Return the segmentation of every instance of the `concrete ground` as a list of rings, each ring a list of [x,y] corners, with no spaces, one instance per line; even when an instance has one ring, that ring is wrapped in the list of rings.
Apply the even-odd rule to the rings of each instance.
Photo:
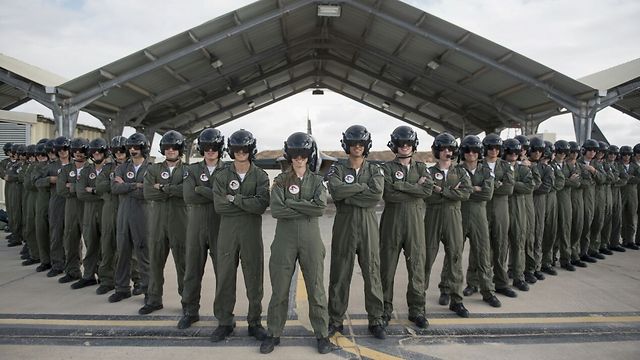
[[[640,251],[617,253],[598,263],[572,273],[559,269],[559,275],[533,285],[529,292],[518,292],[518,298],[512,299],[498,295],[503,305],[497,309],[489,307],[477,293],[463,301],[472,315],[467,319],[459,318],[445,307],[437,304],[439,275],[443,254],[440,250],[430,282],[432,286],[427,292],[428,329],[420,330],[406,320],[407,308],[404,296],[408,279],[404,261],[400,261],[395,286],[395,312],[385,341],[373,339],[367,332],[361,272],[357,265],[354,271],[344,336],[335,337],[336,350],[322,358],[423,359],[531,359],[581,358],[640,359]],[[207,340],[216,323],[212,311],[215,283],[210,261],[203,282],[201,320],[188,330],[178,330],[175,326],[181,313],[173,262],[170,258],[165,269],[164,309],[147,316],[139,316],[136,311],[142,306],[143,296],[133,297],[116,304],[107,303],[107,295],[95,295],[95,286],[73,291],[68,286],[35,271],[35,266],[22,267],[19,258],[19,247],[10,248],[0,242],[0,359],[62,358],[70,359],[91,357],[97,359],[136,358],[170,359],[189,357],[194,359],[215,357],[244,358],[265,358],[258,351],[259,342],[246,336],[247,303],[240,269],[238,279],[236,313],[238,326],[233,336],[223,344],[213,344]],[[291,315],[280,345],[271,356],[286,359],[321,357],[315,350],[315,341],[308,319],[304,287],[300,278],[294,275],[291,298]],[[264,218],[265,269],[263,311],[266,327],[266,311],[271,293],[268,272],[269,247],[275,230],[275,222],[268,213]],[[331,230],[334,213],[329,211],[320,221],[327,252],[325,264],[325,287],[328,283]]]

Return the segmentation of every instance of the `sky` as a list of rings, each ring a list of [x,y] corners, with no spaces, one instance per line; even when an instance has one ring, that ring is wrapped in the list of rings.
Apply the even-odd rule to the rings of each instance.
[[[246,0],[101,0],[0,0],[0,52],[70,79],[77,77],[153,44],[250,3]],[[640,57],[640,0],[404,0],[409,4],[508,48],[573,78],[578,78]],[[348,125],[359,123],[365,125],[373,135],[373,149],[384,150],[390,134],[395,127],[402,125],[400,121],[337,94],[326,91],[324,96],[312,96],[309,91],[289,98],[220,127],[223,134],[228,135],[241,127],[253,132],[257,139],[259,149],[279,149],[290,132],[305,131],[307,114],[312,120],[314,136],[322,149],[338,149],[341,134]],[[640,122],[609,107],[597,114],[596,122],[611,143],[621,145],[640,142]],[[562,115],[543,122],[538,132],[554,132],[557,138],[575,139],[570,115]],[[32,101],[13,110],[39,113],[52,118],[50,110]],[[433,138],[419,130],[420,143],[419,150],[428,150]],[[100,123],[87,114],[81,114],[79,122],[87,124]],[[517,131],[506,131],[502,136],[514,136]]]

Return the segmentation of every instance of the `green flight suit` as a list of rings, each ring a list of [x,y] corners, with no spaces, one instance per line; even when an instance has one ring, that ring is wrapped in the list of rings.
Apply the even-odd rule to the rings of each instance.
[[[527,255],[527,259],[524,271],[532,273],[540,270],[542,262],[542,244],[544,233],[547,196],[554,185],[555,177],[553,169],[548,165],[541,162],[533,163],[532,167],[537,168],[540,175],[541,183],[534,191],[533,195],[535,216],[533,233],[534,239],[531,250]]]
[[[316,338],[324,338],[328,336],[328,320],[327,299],[324,286],[324,267],[325,249],[322,239],[318,219],[323,215],[327,198],[326,189],[321,176],[314,174],[308,169],[300,180],[292,169],[276,177],[271,193],[270,202],[271,214],[277,220],[274,240],[271,245],[271,253],[269,264],[272,294],[269,304],[267,319],[269,335],[278,338],[282,335],[288,315],[289,292],[297,260],[305,282],[309,304],[309,316]]]
[[[639,205],[638,206],[636,217],[636,221],[637,223],[639,218],[640,220],[640,183],[637,185],[638,187],[637,191],[638,195],[638,200],[637,200]],[[640,246],[640,231],[636,231],[635,236],[635,244],[639,246]],[[635,162],[638,167],[640,167],[640,162],[637,161]],[[632,161],[633,163],[633,158]]]
[[[481,163],[490,169],[494,178],[494,188],[493,197],[487,203],[487,217],[489,222],[490,240],[490,248],[492,256],[493,280],[496,289],[508,288],[509,284],[509,280],[507,272],[507,262],[509,250],[509,229],[510,225],[509,196],[514,192],[514,180],[513,167],[506,161],[498,158],[493,168],[486,160]]]
[[[242,180],[233,163],[215,175],[213,187],[215,211],[221,216],[217,247],[217,257],[216,291],[214,303],[214,314],[218,321],[219,326],[234,326],[234,316],[233,312],[236,300],[236,290],[237,268],[241,263],[245,284],[247,297],[249,302],[247,321],[250,326],[260,325],[262,311],[264,260],[262,230],[262,216],[269,204],[269,178],[265,171],[251,163],[250,167]]]
[[[621,196],[622,188],[627,184],[628,176],[624,169],[624,166],[619,162],[615,161],[608,164],[614,169],[614,173],[617,174],[617,178],[611,186],[612,194],[611,232],[609,235],[609,247],[621,246],[622,209],[622,198]]]
[[[513,193],[509,198],[510,225],[509,228],[509,265],[511,272],[514,281],[519,280],[524,281],[525,257],[525,247],[528,241],[529,227],[529,219],[527,215],[527,197],[532,195],[535,185],[533,176],[530,167],[516,163],[514,167],[514,182]]]
[[[101,172],[97,176],[95,180],[95,188],[96,194],[102,198],[102,204],[100,224],[101,224],[100,233],[100,261],[97,271],[100,280],[100,284],[107,287],[115,287],[114,277],[116,262],[116,251],[117,247],[116,238],[116,227],[118,204],[118,196],[111,193],[111,184],[118,164],[114,162],[108,162],[104,164]],[[133,265],[132,270],[137,271]]]
[[[571,227],[571,260],[575,261],[579,260],[582,253],[581,248],[583,227],[585,219],[584,195],[583,176],[590,176],[585,174],[584,163],[578,160],[574,163],[566,162],[571,172],[575,172],[579,175],[577,179],[579,185],[572,188],[571,193],[572,218]]]
[[[9,157],[6,158],[0,161],[0,178],[4,183],[4,196],[5,208],[7,212],[8,215],[9,213],[8,204],[8,200],[10,195],[8,189],[9,189],[8,184],[5,178],[9,164],[11,164],[11,161]],[[7,224],[9,227],[9,229],[11,229],[10,218],[8,218],[8,220]]]
[[[581,175],[584,201],[584,218],[583,229],[581,239],[581,255],[587,255],[590,251],[590,247],[593,235],[592,230],[596,213],[596,184],[603,175],[598,169],[599,168],[597,160],[593,159],[587,164],[596,168],[596,172],[592,173],[585,169],[584,167]],[[586,165],[585,160],[580,160]]]
[[[80,258],[82,251],[82,245],[81,241],[82,233],[82,218],[84,206],[83,202],[77,198],[76,189],[76,185],[81,173],[88,164],[86,163],[79,169],[73,161],[61,168],[56,185],[56,189],[57,193],[65,198],[64,229],[63,241],[65,254],[65,273],[75,278],[79,279],[82,275],[80,267]]]
[[[124,163],[117,166],[111,183],[111,194],[119,196],[116,226],[116,247],[115,288],[116,292],[128,293],[130,289],[130,282],[135,271],[131,269],[134,251],[137,262],[137,272],[139,276],[139,286],[145,294],[148,288],[149,280],[149,259],[147,219],[147,203],[144,197],[143,189],[137,186],[143,182],[149,163],[146,159],[140,164],[138,170],[130,158]],[[120,178],[125,182],[121,183],[116,182],[116,178]]]
[[[220,160],[214,170],[210,172],[204,161],[197,163],[188,166],[188,175],[183,184],[183,195],[187,208],[187,225],[185,259],[185,269],[182,296],[182,302],[185,307],[185,314],[194,315],[199,313],[202,282],[208,255],[211,257],[213,270],[217,274],[217,242],[220,223],[220,216],[215,210],[213,200],[213,177],[228,165]]]
[[[552,187],[547,195],[545,215],[545,224],[542,243],[542,257],[541,266],[551,266],[554,261],[555,249],[560,244],[556,242],[558,233],[558,226],[559,208],[558,193],[564,189],[566,180],[560,164],[553,159],[548,165],[553,170],[554,182]]]
[[[434,185],[441,187],[441,192],[434,191],[426,200],[427,208],[425,214],[425,232],[427,261],[425,270],[426,288],[428,288],[432,267],[438,252],[440,242],[442,242],[445,250],[445,258],[450,259],[442,265],[447,281],[441,284],[443,288],[448,290],[452,304],[462,303],[463,272],[462,267],[462,256],[464,239],[461,209],[461,202],[468,200],[473,190],[469,176],[465,170],[452,164],[446,173],[435,165],[428,168],[434,180]]]
[[[571,239],[572,227],[572,214],[573,210],[572,203],[572,192],[576,190],[580,185],[579,179],[575,178],[571,178],[576,172],[576,168],[570,166],[564,161],[558,164],[559,168],[555,173],[562,173],[564,178],[564,186],[556,192],[557,200],[558,212],[556,239],[556,243],[559,250],[559,259],[561,265],[566,265],[570,263],[572,259],[572,243]],[[558,184],[558,178],[556,178],[556,184]]]
[[[21,176],[23,184],[23,192],[25,200],[23,209],[24,227],[24,240],[26,241],[31,259],[39,261],[40,260],[38,243],[36,236],[36,227],[35,223],[36,215],[36,207],[37,189],[33,181],[32,176],[33,170],[35,166],[35,162],[29,162],[27,165],[25,170],[21,172]]]
[[[406,298],[409,309],[409,317],[416,317],[420,315],[425,316],[425,283],[424,274],[426,255],[424,226],[425,206],[424,199],[432,194],[433,181],[425,163],[411,159],[408,169],[396,159],[384,164],[383,169],[385,174],[383,197],[385,204],[380,223],[380,272],[383,292],[385,317],[390,318],[393,311],[393,300],[394,280],[398,264],[400,252],[404,251],[408,275],[408,282]],[[424,177],[422,184],[417,182]]]
[[[103,200],[95,191],[97,178],[104,169],[103,167],[98,170],[94,164],[88,164],[83,168],[76,186],[76,193],[79,200],[83,202],[82,231],[86,251],[85,256],[82,262],[84,270],[83,277],[85,280],[94,279],[98,271],[101,255],[101,246],[100,242],[102,229],[102,214]],[[90,193],[85,188],[91,188]]]
[[[605,171],[606,178],[604,187],[605,197],[605,201],[604,214],[600,236],[600,244],[599,249],[608,249],[611,236],[613,221],[612,217],[613,209],[613,185],[619,180],[619,176],[617,166],[612,166],[607,160],[603,160],[602,164]]]
[[[597,170],[595,191],[594,212],[594,218],[592,222],[589,247],[589,253],[598,253],[601,246],[601,234],[606,215],[607,201],[606,191],[607,183],[607,172],[602,161],[596,160],[594,166]]]
[[[638,184],[640,184],[640,166],[632,160],[629,164],[623,166],[624,170],[628,176],[627,183],[621,190],[622,206],[622,241],[624,245],[634,244],[635,239],[635,235],[637,228],[637,223],[638,219],[637,215],[638,207]]]
[[[22,203],[22,199],[23,187],[20,181],[20,173],[23,169],[23,162],[18,160],[19,161],[11,162],[7,168],[5,176],[8,195],[6,200],[8,215],[10,220],[12,235],[13,233],[13,242],[23,242],[23,226]]]
[[[375,210],[384,193],[384,172],[382,168],[365,160],[358,172],[347,164],[335,164],[328,174],[329,182],[329,191],[336,205],[336,213],[332,230],[331,258],[328,307],[330,325],[341,326],[348,306],[349,292],[356,254],[364,280],[365,306],[368,317],[369,326],[383,325],[384,300],[380,274],[380,247],[378,221]]]
[[[525,272],[531,272],[535,271],[535,249],[536,227],[536,205],[534,201],[534,192],[542,185],[542,176],[536,163],[532,163],[529,166],[533,180],[533,191],[525,195],[526,200],[525,204],[527,224],[525,228],[526,229],[525,256]]]
[[[495,289],[493,281],[492,261],[489,226],[487,212],[487,201],[492,198],[494,190],[494,175],[489,167],[480,162],[474,172],[466,168],[466,164],[462,163],[456,166],[466,171],[470,178],[472,187],[478,186],[482,189],[478,192],[472,190],[468,200],[461,201],[461,210],[463,233],[463,244],[468,237],[470,249],[466,278],[467,284],[480,289],[480,293],[486,298],[494,295]],[[451,262],[450,254],[445,254],[441,279],[439,286],[441,293],[451,293],[447,286],[453,282],[448,276],[450,274]]]
[[[158,305],[162,304],[165,265],[170,251],[175,264],[178,287],[178,295],[182,295],[185,266],[185,235],[187,231],[187,211],[183,196],[183,182],[189,174],[187,169],[179,159],[172,171],[168,166],[166,162],[149,165],[144,178],[144,196],[148,203],[148,224],[149,266],[149,283],[146,300],[146,305]],[[157,190],[153,184],[160,184],[161,188]]]
[[[49,161],[38,162],[34,169],[31,178],[37,190],[36,199],[36,212],[35,217],[36,237],[40,259],[43,265],[51,265],[50,248],[50,236],[49,213],[50,190],[51,186],[47,171]]]

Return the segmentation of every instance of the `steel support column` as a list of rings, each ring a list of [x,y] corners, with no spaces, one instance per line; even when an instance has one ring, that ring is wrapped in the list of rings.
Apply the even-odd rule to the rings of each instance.
[[[58,136],[64,136],[68,138],[74,137],[75,131],[76,129],[79,112],[71,110],[69,106],[65,105],[60,108],[54,105],[52,110],[57,131]]]
[[[573,117],[574,129],[576,137],[576,141],[581,145],[583,144],[585,140],[591,138],[592,130],[594,122],[596,111],[592,111],[591,107],[586,104],[580,105],[580,111],[577,113],[572,113]]]

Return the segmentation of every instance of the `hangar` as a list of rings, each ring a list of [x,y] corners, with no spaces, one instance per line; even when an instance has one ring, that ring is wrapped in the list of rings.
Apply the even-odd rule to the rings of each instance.
[[[637,75],[606,91],[584,84],[493,42],[397,0],[261,0],[198,26],[71,80],[58,84],[46,84],[27,78],[10,68],[0,67],[0,81],[52,110],[60,134],[69,136],[75,128],[79,110],[86,111],[102,121],[109,137],[121,133],[123,126],[131,126],[148,134],[176,128],[192,141],[204,127],[220,125],[309,89],[318,94],[330,90],[422,129],[433,135],[446,131],[456,136],[519,127],[529,134],[535,133],[539,124],[552,116],[568,113],[573,115],[576,138],[581,142],[599,132],[593,121],[598,111],[628,96],[636,97],[640,88],[640,79]]]

